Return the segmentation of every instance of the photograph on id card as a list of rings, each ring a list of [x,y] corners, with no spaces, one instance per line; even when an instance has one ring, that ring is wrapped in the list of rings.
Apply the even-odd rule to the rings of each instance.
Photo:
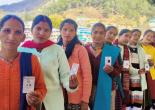
[[[105,57],[105,64],[111,66],[111,62],[112,58],[110,56],[106,56],[108,57]]]
[[[33,76],[24,76],[23,79],[23,93],[29,93],[33,91],[34,91],[35,81],[35,77]]]

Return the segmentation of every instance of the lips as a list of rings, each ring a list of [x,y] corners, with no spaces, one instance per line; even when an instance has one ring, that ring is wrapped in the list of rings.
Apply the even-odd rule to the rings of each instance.
[[[37,38],[43,39],[45,37],[43,36],[37,36]]]
[[[11,41],[4,42],[8,45],[15,45],[16,43],[12,41]]]

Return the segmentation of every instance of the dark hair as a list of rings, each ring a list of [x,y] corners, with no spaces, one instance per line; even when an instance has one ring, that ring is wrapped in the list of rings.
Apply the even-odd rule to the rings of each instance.
[[[145,31],[143,36],[145,36],[147,33],[152,32],[154,35],[154,31],[153,31],[150,29],[149,29]]]
[[[117,27],[113,26],[108,26],[106,29],[106,31],[109,31],[111,29],[116,29],[117,30],[117,34],[118,34],[118,30]]]
[[[130,33],[139,32],[141,35],[141,31],[138,29],[134,29],[130,31],[132,32]]]
[[[132,32],[128,29],[123,29],[119,32],[119,36],[121,36],[125,33]]]
[[[63,26],[67,23],[73,25],[75,29],[76,32],[78,27],[78,26],[76,22],[72,19],[68,18],[69,19],[65,19],[65,20],[61,22],[60,26],[60,30],[62,30]]]
[[[15,15],[5,15],[0,21],[0,29],[4,26],[5,22],[6,22],[11,19],[15,19],[16,20],[20,23],[21,23],[23,30],[24,32],[25,27],[24,23],[22,19]]]
[[[105,30],[106,30],[105,27],[105,25],[99,22],[97,23],[95,23],[92,27],[91,33],[92,32],[93,32],[96,27],[101,27]]]
[[[117,27],[113,26],[110,26],[106,27],[106,29],[107,31],[111,29],[115,29],[118,30]]]
[[[44,15],[40,15],[36,16],[33,20],[32,26],[31,27],[31,31],[34,27],[34,26],[41,22],[46,22],[49,26],[52,31],[53,26],[52,28],[52,22],[48,16]]]

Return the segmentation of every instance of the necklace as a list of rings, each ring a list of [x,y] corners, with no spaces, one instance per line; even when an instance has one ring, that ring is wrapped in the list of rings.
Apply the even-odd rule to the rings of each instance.
[[[11,63],[18,57],[18,53],[15,57],[9,59],[4,57],[4,56],[0,54],[0,59],[2,59],[4,61]]]
[[[94,55],[94,56],[98,56],[101,52],[102,50],[102,46],[101,48],[97,48],[91,44],[92,52]]]

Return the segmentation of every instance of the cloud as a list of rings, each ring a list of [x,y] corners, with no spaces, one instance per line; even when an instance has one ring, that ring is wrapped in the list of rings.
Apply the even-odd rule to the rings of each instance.
[[[22,1],[24,0],[0,0],[0,4],[1,6],[4,5],[15,3]]]

